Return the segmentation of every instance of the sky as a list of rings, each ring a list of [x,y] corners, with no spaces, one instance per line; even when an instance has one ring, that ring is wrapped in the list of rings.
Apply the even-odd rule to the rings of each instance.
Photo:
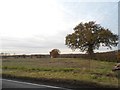
[[[50,51],[55,48],[59,49],[62,53],[81,53],[79,50],[73,51],[65,45],[65,38],[67,34],[71,34],[73,32],[73,28],[81,22],[95,21],[97,23],[106,28],[109,28],[113,33],[118,34],[118,0],[1,0],[0,3],[0,48],[0,52],[4,52],[14,54],[49,54]],[[103,47],[98,50],[96,50],[96,52],[109,51],[109,49],[103,48]],[[118,48],[113,48],[114,51]]]

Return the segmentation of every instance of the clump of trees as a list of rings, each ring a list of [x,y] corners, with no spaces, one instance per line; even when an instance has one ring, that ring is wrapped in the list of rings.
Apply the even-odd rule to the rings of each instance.
[[[54,49],[50,51],[50,54],[51,58],[57,58],[60,54],[60,50],[58,49]]]
[[[78,49],[81,51],[87,51],[88,54],[92,55],[94,54],[94,50],[97,49],[99,49],[100,46],[106,46],[110,48],[111,50],[112,48],[112,46],[117,46],[118,42],[118,36],[117,34],[113,34],[110,30],[101,26],[99,25],[101,24],[97,24],[93,21],[89,21],[91,22],[82,23],[82,22],[79,24],[74,28],[74,32],[72,34],[68,34],[66,37],[65,44],[70,48],[73,50]]]

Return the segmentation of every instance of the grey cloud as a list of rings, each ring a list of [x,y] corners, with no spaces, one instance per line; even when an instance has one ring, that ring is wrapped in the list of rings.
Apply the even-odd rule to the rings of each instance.
[[[61,48],[65,46],[64,43],[64,39],[57,38],[54,36],[50,37],[52,38],[46,38],[48,37],[40,39],[40,38],[39,36],[36,40],[36,36],[35,38],[31,37],[33,38],[25,38],[21,39],[17,38],[9,38],[5,37],[7,38],[2,38],[2,46],[3,50],[5,48],[24,48],[22,49],[26,48],[31,49],[46,48],[55,48],[53,47],[58,48],[56,47]]]

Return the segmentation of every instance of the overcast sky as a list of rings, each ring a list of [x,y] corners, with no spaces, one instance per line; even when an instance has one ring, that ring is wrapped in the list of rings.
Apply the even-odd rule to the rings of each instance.
[[[118,0],[1,0],[0,3],[0,41],[1,45],[0,52],[7,52],[13,54],[13,53],[20,54],[31,54],[35,53],[48,54],[51,49],[55,48],[60,49],[61,53],[76,53],[80,52],[78,50],[74,52],[66,46],[65,45],[65,39],[66,35],[72,33],[75,26],[81,22],[96,21],[96,23],[101,24],[101,26],[108,28],[114,33],[118,34]],[[105,51],[109,49],[103,48],[102,48],[98,51]],[[113,50],[115,49],[117,48],[113,48]]]

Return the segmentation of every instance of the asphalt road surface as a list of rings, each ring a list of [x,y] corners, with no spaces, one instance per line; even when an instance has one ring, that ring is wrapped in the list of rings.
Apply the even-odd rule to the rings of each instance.
[[[25,88],[23,89],[27,88],[31,89],[32,88],[42,90],[68,90],[68,89],[60,87],[51,86],[47,85],[41,85],[32,83],[17,81],[5,79],[2,79],[2,86],[3,90],[6,88],[22,88],[20,89]],[[70,89],[69,88],[69,90],[70,90]]]

